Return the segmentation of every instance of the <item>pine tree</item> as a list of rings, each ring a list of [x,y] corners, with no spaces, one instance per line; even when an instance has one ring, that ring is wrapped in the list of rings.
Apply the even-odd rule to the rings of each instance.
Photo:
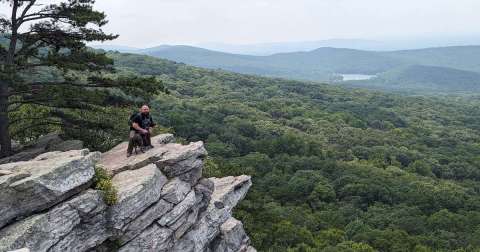
[[[115,39],[119,35],[107,34],[101,29],[107,22],[105,13],[93,9],[94,0],[67,0],[48,4],[40,0],[0,0],[0,6],[8,6],[11,14],[9,17],[0,17],[0,144],[1,148],[0,156],[11,155],[11,137],[23,135],[26,131],[53,126],[66,130],[92,128],[103,129],[111,127],[111,123],[96,116],[86,116],[84,112],[105,113],[107,108],[112,105],[127,105],[133,102],[132,97],[148,98],[160,91],[165,91],[162,85],[153,77],[147,78],[115,74],[112,60],[103,52],[99,52],[87,47],[85,43],[95,41],[106,41]]]

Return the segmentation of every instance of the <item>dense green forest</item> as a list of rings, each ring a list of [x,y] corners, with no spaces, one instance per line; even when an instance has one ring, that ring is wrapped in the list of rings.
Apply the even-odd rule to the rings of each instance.
[[[215,70],[207,70],[140,55],[111,53],[120,71],[154,76],[163,81],[172,93],[159,95],[152,105],[156,120],[179,136],[189,141],[204,140],[209,152],[205,173],[209,176],[248,174],[253,176],[253,187],[235,214],[244,224],[256,248],[263,251],[480,251],[480,103],[477,96],[453,97],[411,97],[304,82],[250,76]]]
[[[384,52],[367,51],[337,48],[321,48],[306,52],[281,53],[268,56],[255,56],[232,54],[208,50],[200,48],[187,46],[161,46],[142,50],[136,52],[144,54],[197,66],[214,69],[218,68],[234,72],[303,80],[333,82],[341,82],[340,74],[359,74],[378,75],[379,77],[372,82],[366,81],[359,81],[349,82],[344,84],[386,90],[393,90],[423,92],[442,92],[446,93],[478,91],[480,82],[480,70],[478,62],[480,55],[480,46],[463,46]]]

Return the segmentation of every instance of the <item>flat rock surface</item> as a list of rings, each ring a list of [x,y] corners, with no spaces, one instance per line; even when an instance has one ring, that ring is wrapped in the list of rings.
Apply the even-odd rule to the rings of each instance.
[[[133,155],[127,158],[126,153],[128,142],[124,142],[118,145],[111,150],[103,154],[98,164],[101,165],[112,174],[116,174],[122,171],[136,169],[152,163],[166,164],[174,164],[189,159],[197,160],[197,158],[205,156],[207,153],[203,145],[203,142],[190,143],[189,145],[184,145],[172,143],[160,144],[158,142],[163,142],[168,135],[159,135],[152,138],[152,142],[155,147],[137,155]],[[184,168],[181,172],[185,172]],[[166,172],[165,174],[170,177]]]
[[[36,212],[41,211],[83,190],[88,186],[94,175],[94,165],[101,155],[97,152],[91,153],[87,150],[73,150],[75,151],[45,153],[30,161],[25,161],[0,165],[0,170],[9,172],[10,174],[0,176],[0,228],[15,218],[29,215]]]

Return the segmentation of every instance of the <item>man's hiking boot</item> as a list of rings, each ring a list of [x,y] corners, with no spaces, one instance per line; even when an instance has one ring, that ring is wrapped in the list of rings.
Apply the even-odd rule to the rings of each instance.
[[[128,158],[133,155],[131,154],[133,153],[127,153],[126,157],[127,155],[127,159]]]

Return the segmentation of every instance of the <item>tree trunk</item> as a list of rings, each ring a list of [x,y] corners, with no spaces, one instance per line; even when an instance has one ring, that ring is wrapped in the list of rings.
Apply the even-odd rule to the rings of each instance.
[[[0,80],[0,136],[0,144],[1,148],[0,153],[0,157],[4,157],[10,155],[12,150],[11,147],[11,138],[9,132],[8,103],[8,85],[4,80]]]
[[[0,153],[0,157],[4,157],[9,155],[12,153],[11,138],[9,131],[8,103],[9,91],[9,83],[14,80],[15,70],[15,52],[17,45],[18,30],[17,21],[17,11],[20,4],[19,0],[14,0],[12,4],[11,25],[11,34],[7,56],[6,57],[5,66],[0,70],[3,71],[0,81],[0,147],[1,145]]]

